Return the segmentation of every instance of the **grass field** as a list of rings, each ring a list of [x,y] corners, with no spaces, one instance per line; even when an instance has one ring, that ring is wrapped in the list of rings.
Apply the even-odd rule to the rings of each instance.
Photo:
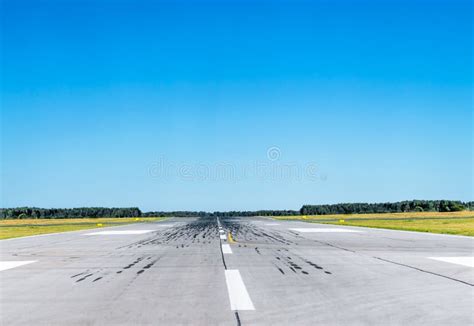
[[[77,219],[31,219],[9,220],[0,220],[0,239],[4,239],[27,236],[52,233],[90,229],[112,226],[124,225],[134,223],[144,223],[162,220],[164,218],[79,218]]]
[[[449,213],[431,212],[397,213],[373,214],[329,215],[305,216],[290,216],[274,217],[275,219],[286,220],[298,220],[317,223],[380,228],[402,230],[437,233],[474,236],[474,211],[462,211],[460,212],[447,212]]]

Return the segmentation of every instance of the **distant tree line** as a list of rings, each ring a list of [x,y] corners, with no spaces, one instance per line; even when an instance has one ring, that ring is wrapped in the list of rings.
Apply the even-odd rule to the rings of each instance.
[[[261,210],[257,211],[244,211],[210,212],[198,211],[200,212],[190,211],[177,211],[167,212],[161,211],[147,212],[142,215],[145,217],[223,217],[262,216],[280,216],[299,215],[301,212],[294,210]]]
[[[467,210],[469,210],[473,211],[474,209],[474,201],[469,201],[471,202],[465,202],[464,205],[465,206]]]
[[[117,217],[140,217],[142,213],[139,208],[115,208],[93,207],[73,208],[69,209],[59,208],[54,208],[50,209],[31,207],[22,207],[18,208],[12,208],[0,209],[0,218],[4,219],[19,218],[48,218],[52,219],[57,218],[80,218]]]
[[[211,213],[203,211],[150,211],[152,212],[147,212],[142,214],[143,217],[210,217],[215,216]]]
[[[89,207],[65,209],[61,208],[57,209],[50,209],[31,207],[8,208],[0,209],[0,219],[45,218],[73,218],[124,217],[227,217],[250,216],[284,216],[307,215],[347,214],[380,213],[419,212],[423,211],[430,212],[449,212],[465,210],[474,210],[474,201],[466,202],[447,200],[413,200],[389,203],[346,203],[327,205],[304,205],[299,211],[293,210],[272,210],[215,212],[195,211],[155,211],[142,213],[138,207],[124,208]]]
[[[420,212],[424,211],[431,212],[446,212],[461,211],[467,209],[474,210],[474,202],[470,202],[464,203],[460,201],[442,200],[413,200],[409,201],[379,203],[345,203],[330,205],[304,205],[300,211],[302,215],[316,215],[339,214],[352,214],[375,213],[389,213],[412,212]]]

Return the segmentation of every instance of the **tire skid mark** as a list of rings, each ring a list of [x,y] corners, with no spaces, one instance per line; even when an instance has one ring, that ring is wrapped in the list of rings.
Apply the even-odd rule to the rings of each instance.
[[[316,270],[322,272],[326,274],[333,274],[326,270],[321,266],[297,254],[291,252],[286,248],[282,248],[274,250],[274,257],[276,261],[272,263],[279,270],[283,268],[287,268],[294,273],[306,275],[309,275],[311,272],[305,269],[303,266],[305,264],[312,267]],[[284,266],[279,266],[281,264]]]
[[[87,271],[77,274],[71,276],[70,278],[74,278],[84,274],[88,272],[89,271]]]
[[[294,254],[294,256],[295,256],[304,262],[308,265],[313,267],[315,269],[319,271],[321,271],[325,273],[326,274],[332,274],[332,273],[324,268],[324,267],[317,264],[297,254]]]
[[[81,278],[77,280],[76,279],[76,283],[84,281],[84,280],[93,275],[95,274],[93,273],[89,273],[91,274],[88,274]]]
[[[166,245],[171,245],[178,249],[185,249],[196,243],[201,244],[210,244],[217,239],[216,231],[217,227],[214,218],[201,218],[199,219],[178,227],[174,227],[151,234],[148,238],[138,241],[127,246],[127,248],[131,248],[141,246]]]

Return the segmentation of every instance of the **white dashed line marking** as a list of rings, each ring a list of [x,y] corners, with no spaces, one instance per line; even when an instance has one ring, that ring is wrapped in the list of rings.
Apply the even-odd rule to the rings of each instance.
[[[469,267],[474,267],[474,257],[427,257],[430,259],[436,260],[449,263],[461,265]]]
[[[266,223],[265,226],[277,226],[281,224],[278,223]]]
[[[143,234],[155,231],[153,230],[124,230],[120,231],[102,231],[89,233],[83,234],[86,235],[136,235]]]
[[[254,306],[241,277],[239,270],[225,270],[226,281],[229,297],[230,302],[231,310],[236,310],[240,311],[245,310],[255,310]]]
[[[0,261],[0,271],[2,271],[14,268],[25,265],[30,264],[36,262],[35,260],[33,261]]]
[[[222,252],[225,254],[232,254],[232,252],[231,248],[229,244],[222,244]]]
[[[354,230],[337,228],[290,228],[290,230],[296,231],[302,233],[323,233],[327,232],[328,233],[332,232],[337,233],[342,233],[346,232],[348,233],[352,233],[363,232]]]
[[[221,240],[226,240],[227,239],[225,234],[221,234],[220,237]]]
[[[223,230],[219,230],[219,233],[225,233],[225,231]]]

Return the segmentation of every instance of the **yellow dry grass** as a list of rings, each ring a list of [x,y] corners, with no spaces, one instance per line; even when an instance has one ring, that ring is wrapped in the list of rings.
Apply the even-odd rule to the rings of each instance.
[[[0,239],[4,239],[27,236],[79,230],[99,228],[102,227],[122,225],[134,223],[155,222],[164,218],[78,218],[76,219],[26,219],[4,220],[0,220]]]
[[[274,217],[275,219],[284,220],[297,220],[318,223],[368,227],[425,232],[474,236],[474,211],[462,211],[458,212],[421,212],[399,213],[369,214],[348,214],[326,215],[288,216]]]
[[[342,214],[320,215],[309,215],[287,216],[278,216],[274,217],[275,219],[288,220],[317,220],[321,219],[326,220],[332,219],[336,220],[345,219],[386,219],[390,218],[393,219],[398,218],[402,219],[413,218],[467,218],[474,217],[474,211],[461,211],[457,212],[418,212],[396,213],[384,213],[362,214]]]

